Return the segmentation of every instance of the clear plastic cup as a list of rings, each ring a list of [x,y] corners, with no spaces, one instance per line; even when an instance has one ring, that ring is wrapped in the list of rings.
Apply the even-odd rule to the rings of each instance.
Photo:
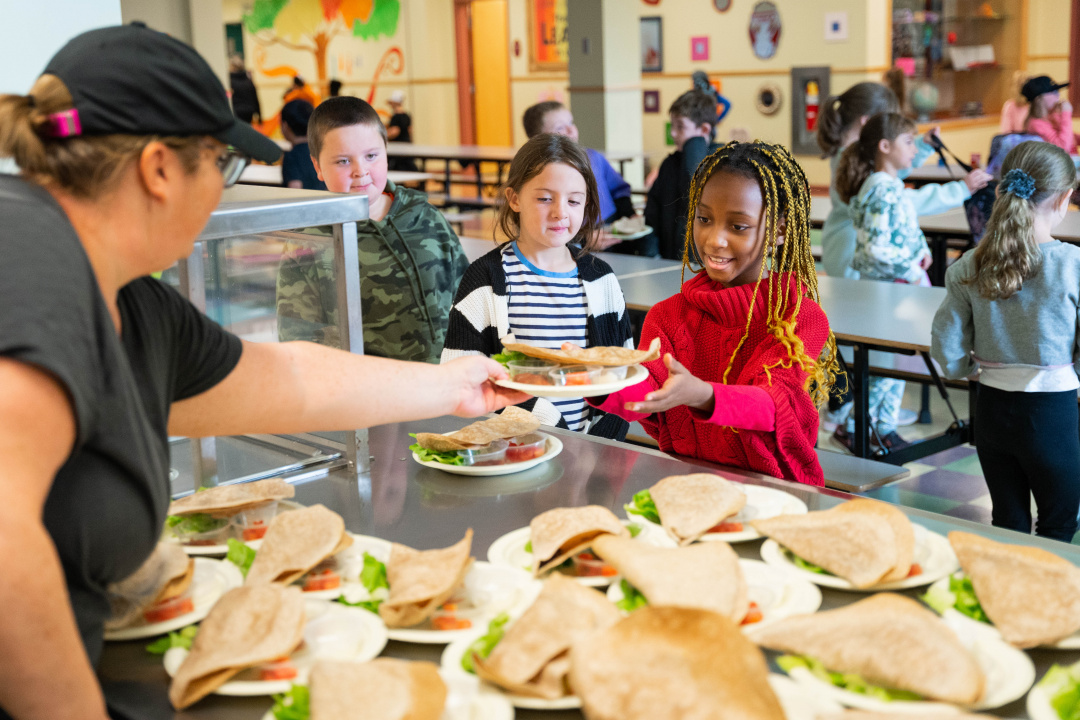
[[[498,439],[486,446],[458,451],[458,455],[464,459],[464,466],[487,466],[504,464],[509,444],[508,440]]]
[[[537,358],[528,357],[518,361],[508,363],[508,372],[512,381],[535,385],[553,385],[554,383],[549,372],[558,366],[558,363]]]
[[[617,572],[613,567],[606,564],[598,557],[590,552],[584,551],[576,555],[572,558],[575,572],[574,574],[579,577],[594,577],[598,576],[609,577],[615,576]]]
[[[171,532],[183,545],[198,546],[205,546],[222,545],[226,543],[231,534],[232,518],[214,518],[202,513],[183,517],[179,523],[171,527]]]
[[[511,438],[505,456],[507,463],[523,462],[543,456],[546,451],[546,438],[540,434],[535,432],[525,435]]]
[[[596,366],[573,365],[559,367],[551,371],[550,375],[556,386],[581,386],[597,384],[601,382],[605,368]]]
[[[147,624],[154,624],[168,621],[187,614],[194,612],[194,603],[190,589],[176,597],[157,603],[143,612],[143,618]]]
[[[234,521],[241,539],[246,542],[260,539],[264,537],[272,520],[276,515],[278,508],[278,501],[269,501],[259,505],[246,509],[237,514]]]
[[[342,581],[338,568],[338,564],[335,557],[331,556],[304,575],[302,579],[302,591],[307,592],[313,592],[329,590],[340,588]]]

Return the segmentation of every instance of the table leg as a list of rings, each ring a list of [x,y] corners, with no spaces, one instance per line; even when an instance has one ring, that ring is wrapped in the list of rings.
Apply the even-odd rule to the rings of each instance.
[[[477,195],[478,200],[483,198],[483,177],[482,173],[483,165],[479,160],[476,164],[476,173]]]
[[[619,174],[625,178],[625,165],[628,160],[624,159],[618,161],[620,166]]]
[[[858,457],[865,458],[870,457],[869,381],[869,351],[866,345],[862,344],[853,345],[854,355],[853,371],[854,377],[851,385],[855,412],[854,454]]]
[[[444,189],[443,191],[447,198],[447,204],[449,204],[449,199],[451,195],[451,159],[444,159],[445,172]]]
[[[947,268],[948,248],[948,240],[947,236],[938,234],[932,234],[929,239],[933,261],[928,273],[931,284],[935,286],[944,286],[945,274]]]
[[[928,383],[921,386],[921,401],[918,422],[921,424],[932,424],[932,418],[930,408],[930,387]]]

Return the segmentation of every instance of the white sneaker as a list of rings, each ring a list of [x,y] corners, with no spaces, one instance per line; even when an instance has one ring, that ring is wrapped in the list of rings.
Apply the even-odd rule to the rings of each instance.
[[[907,427],[916,424],[918,420],[918,413],[901,407],[897,417],[897,425],[901,427]]]

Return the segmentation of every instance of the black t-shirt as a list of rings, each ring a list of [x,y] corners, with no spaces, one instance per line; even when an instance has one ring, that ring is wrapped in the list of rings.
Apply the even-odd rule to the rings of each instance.
[[[392,141],[399,142],[411,143],[411,117],[406,113],[396,113],[391,118],[387,128],[396,127],[400,129],[400,134]]]
[[[318,177],[310,153],[309,143],[304,142],[295,145],[283,154],[282,171],[284,187],[292,180],[301,180],[303,189],[316,190],[327,190],[326,186]]]
[[[60,556],[79,630],[92,664],[101,653],[103,624],[110,612],[104,588],[134,572],[153,550],[162,530],[170,498],[167,425],[170,403],[202,393],[224,379],[238,363],[242,349],[239,339],[220,328],[171,288],[151,278],[137,279],[120,290],[118,298],[123,337],[117,335],[84,249],[62,209],[45,190],[12,176],[0,176],[0,249],[0,355],[37,366],[53,374],[67,390],[78,425],[73,452],[57,473],[46,501],[43,519]]]

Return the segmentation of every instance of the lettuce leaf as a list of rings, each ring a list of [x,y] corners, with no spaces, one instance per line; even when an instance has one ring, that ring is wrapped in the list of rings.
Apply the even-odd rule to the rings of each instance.
[[[804,656],[792,655],[784,655],[777,658],[777,665],[787,673],[798,667],[806,668],[816,677],[833,685],[849,691],[889,702],[896,701],[917,701],[922,700],[922,696],[909,691],[886,688],[869,683],[860,675],[853,673],[842,673],[828,671],[822,663],[817,659]]]
[[[640,608],[649,605],[644,595],[626,580],[622,579],[620,582],[620,588],[625,596],[615,604],[621,610],[628,613]]]
[[[516,363],[521,362],[529,356],[517,351],[505,351],[505,348],[503,352],[492,356],[492,359],[505,366],[512,362]]]
[[[226,559],[238,567],[245,578],[257,554],[255,550],[235,538],[231,538],[227,540],[228,550]]]
[[[190,650],[193,641],[198,632],[198,625],[190,625],[174,632],[171,632],[166,636],[160,638],[149,645],[145,648],[147,652],[156,655],[163,655],[169,650],[175,647],[181,647]]]
[[[378,560],[365,551],[363,557],[363,566],[359,578],[361,583],[371,596],[381,589],[389,590],[385,564]],[[379,598],[373,597],[369,600],[354,602],[350,602],[343,596],[337,598],[339,603],[352,607],[360,607],[376,614],[386,594],[381,592]]]
[[[791,561],[799,568],[814,573],[826,575],[834,575],[832,573],[819,566],[808,561],[785,549],[784,551]]]
[[[413,443],[408,449],[419,457],[422,462],[436,462],[451,465],[464,465],[465,459],[455,451],[442,452],[429,450],[421,447],[419,443]],[[409,436],[415,438],[415,434],[410,433]]]
[[[291,689],[286,693],[273,696],[274,704],[271,711],[275,720],[309,720],[310,714],[310,698],[308,686],[300,685],[293,685]]]
[[[632,504],[624,505],[624,509],[629,513],[639,515],[648,520],[655,523],[660,524],[660,517],[655,504],[651,497],[650,491],[646,489],[639,492],[634,495]]]
[[[195,534],[208,532],[222,528],[222,519],[215,518],[208,514],[196,513],[196,514],[181,516],[169,516],[166,522],[168,527],[173,530],[175,534]]]
[[[1044,677],[1036,685],[1044,690],[1049,698],[1050,703],[1061,720],[1080,720],[1080,663],[1068,666],[1053,665]]]
[[[935,584],[925,593],[920,596],[921,600],[941,616],[949,609],[954,608],[957,599],[955,594],[946,587]]]
[[[505,627],[510,618],[506,613],[501,613],[489,622],[487,633],[473,642],[462,656],[461,663],[462,668],[473,675],[476,671],[472,661],[472,657],[474,653],[484,659],[488,657],[505,634]]]
[[[949,580],[949,590],[955,597],[954,607],[958,612],[983,623],[991,624],[989,619],[978,600],[976,596],[970,579],[965,576],[958,578],[952,575]]]
[[[631,538],[635,538],[643,531],[643,526],[639,524],[635,523],[630,523],[627,527],[630,533]]]

